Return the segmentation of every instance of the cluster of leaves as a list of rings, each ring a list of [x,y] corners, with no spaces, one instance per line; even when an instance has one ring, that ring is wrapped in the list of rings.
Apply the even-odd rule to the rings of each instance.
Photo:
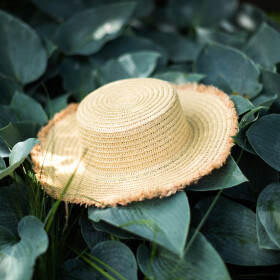
[[[119,1],[113,0],[82,0],[78,1],[30,0],[19,6],[6,5],[0,14],[0,125],[0,279],[29,279],[33,277],[37,279],[153,279],[230,279],[230,274],[234,279],[252,278],[278,279],[280,265],[280,185],[279,181],[280,161],[280,35],[278,25],[268,19],[264,13],[256,7],[246,4],[239,5],[238,0],[170,0],[165,3],[148,0]],[[92,207],[86,210],[81,207],[71,205],[69,210],[45,195],[34,177],[28,155],[33,146],[37,143],[36,134],[40,126],[71,101],[78,102],[94,89],[106,83],[123,78],[150,76],[177,83],[198,82],[215,85],[230,95],[235,104],[240,117],[239,131],[235,138],[237,144],[225,165],[186,190],[161,200],[157,199],[134,203],[124,207],[100,209]]]

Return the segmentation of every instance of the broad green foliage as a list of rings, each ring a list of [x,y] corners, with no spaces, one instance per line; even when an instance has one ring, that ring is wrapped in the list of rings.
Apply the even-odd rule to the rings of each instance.
[[[255,152],[265,161],[271,166],[280,172],[280,160],[279,162],[280,154],[279,144],[280,138],[280,115],[276,114],[271,114],[261,118],[252,125],[248,131],[247,134],[249,141]]]
[[[187,198],[184,192],[180,192],[168,198],[160,199],[146,200],[142,202],[133,203],[127,206],[123,207],[100,209],[93,207],[89,208],[89,219],[90,219],[96,222],[103,221],[144,238],[156,243],[182,257],[188,231],[190,219],[189,207]]]
[[[38,130],[38,125],[32,122],[13,122],[15,123],[11,123],[4,127],[0,129],[0,137],[3,141],[9,148],[13,148],[18,142],[25,141],[26,139],[35,137]]]
[[[15,145],[11,151],[10,155],[9,156],[9,166],[5,168],[6,167],[2,165],[3,168],[0,169],[0,179],[4,178],[6,176],[10,175],[12,176],[15,169],[19,167],[20,165],[25,159],[28,156],[32,149],[39,141],[38,139],[30,138],[23,142],[20,142]]]
[[[235,105],[238,115],[241,115],[245,113],[254,108],[254,105],[247,99],[239,95],[231,95],[231,99],[235,104]]]
[[[190,189],[194,191],[205,191],[216,190],[224,188],[230,188],[232,187],[240,184],[247,181],[247,179],[242,173],[239,168],[236,164],[232,157],[229,157],[227,161],[224,166],[219,169],[213,171],[211,176],[204,177],[195,184],[193,184],[187,189]]]
[[[10,6],[9,1],[0,7],[10,12],[0,10],[0,257],[0,279],[115,279],[149,279],[153,280],[186,279],[202,279],[273,278],[280,267],[279,195],[280,145],[280,40],[279,25],[257,7],[235,0],[170,0],[166,1],[144,0],[30,0]],[[28,155],[36,143],[38,130],[70,103],[78,103],[89,93],[103,85],[114,80],[138,77],[153,77],[177,84],[192,82],[211,84],[228,94],[235,105],[239,117],[238,132],[233,138],[236,144],[232,150],[232,154],[223,166],[168,198],[147,200],[128,205],[102,209],[61,203],[47,196],[37,181]],[[41,223],[35,216],[45,223],[50,243]],[[276,265],[271,269],[264,266]]]
[[[126,279],[137,280],[137,266],[135,258],[131,250],[124,244],[120,242],[116,241],[105,241],[99,243],[91,249],[91,254],[95,259],[88,258],[88,259],[97,263],[100,268],[105,270],[112,278],[111,279],[121,280]],[[73,276],[65,279],[73,279],[72,277],[83,279],[95,280],[100,279],[104,280],[108,278],[89,265],[85,263],[78,259],[70,259],[64,263],[64,269],[69,275]]]
[[[259,29],[252,37],[246,45],[244,49],[244,52],[255,61],[262,66],[268,69],[273,69],[276,63],[280,62],[280,55],[279,51],[280,45],[280,33],[275,30],[275,29],[264,23]]]
[[[33,268],[37,257],[44,253],[47,249],[48,245],[48,236],[43,228],[43,224],[34,216],[25,216],[20,222],[18,226],[18,234],[20,238],[19,243],[14,236],[7,228],[0,226],[0,278],[4,280],[12,279],[15,280],[19,280],[23,279],[27,280],[32,279]]]
[[[230,277],[226,268],[221,258],[216,251],[202,234],[200,232],[190,248],[181,259],[177,256],[161,248],[156,248],[156,253],[153,261],[150,257],[152,253],[150,249],[143,244],[138,247],[137,254],[137,259],[141,270],[147,275],[153,279],[166,280],[171,279],[194,280],[202,280],[206,279],[213,280],[229,280]]]
[[[235,188],[225,190],[226,194],[232,197],[244,199],[251,201],[256,201],[260,192],[269,184],[279,181],[279,176],[278,172],[267,164],[259,157],[250,153],[243,152],[241,159],[239,161],[239,166],[243,174],[248,178],[248,182],[245,182]]]
[[[156,52],[151,52],[145,51],[147,52],[138,52],[126,54],[121,56],[116,59],[109,60],[105,65],[99,68],[98,73],[98,78],[102,84],[105,84],[116,80],[128,78],[139,77],[147,77],[153,72],[156,67],[158,58],[160,57],[160,54]]]
[[[84,239],[89,249],[91,249],[97,244],[104,241],[109,240],[109,235],[103,231],[97,231],[93,226],[91,222],[87,217],[83,215],[83,216],[80,217],[79,222],[79,223],[81,227],[81,232]]]
[[[267,186],[261,193],[258,199],[257,209],[257,213],[260,221],[271,241],[278,246],[278,250],[280,247],[280,183],[275,183]]]
[[[47,121],[48,119],[46,114],[41,105],[33,99],[28,96],[25,94],[18,92],[16,92],[11,102],[11,107],[14,111],[18,119],[22,121],[32,121],[41,125],[44,125]]]
[[[27,206],[24,201],[25,193],[26,195],[26,190],[21,186],[15,187],[17,186],[11,186],[7,187],[1,187],[0,190],[0,225],[6,228],[10,231],[16,236],[17,234],[17,230],[18,224],[20,220],[20,217],[26,215],[27,211]],[[1,157],[0,160],[1,163]],[[1,172],[1,166],[0,169]]]
[[[0,49],[0,73],[15,80],[16,83],[26,84],[35,80],[41,76],[46,69],[47,59],[47,54],[38,35],[37,35],[33,29],[20,20],[0,10],[0,30],[1,38]]]
[[[222,257],[225,262],[238,265],[253,266],[261,266],[277,264],[280,260],[280,252],[276,252],[262,249],[259,248],[258,244],[256,228],[256,217],[255,213],[245,206],[224,198],[220,198],[203,226],[202,232],[215,248]],[[203,216],[209,207],[212,200],[210,197],[199,202],[196,206],[201,212]]]
[[[190,82],[198,82],[202,80],[204,76],[204,75],[193,73],[188,73],[168,70],[154,75],[153,76],[153,77],[158,79],[165,80],[171,82],[175,84],[184,84]]]
[[[237,8],[238,4],[236,0],[220,0],[216,1],[214,0],[204,0],[200,1],[192,0],[188,1],[180,0],[171,0],[167,8],[167,12],[171,20],[175,23],[182,27],[189,26],[211,26],[216,25],[222,20],[230,17]]]
[[[229,94],[236,93],[247,96],[251,98],[257,95],[260,91],[262,87],[258,80],[260,72],[254,62],[239,51],[235,49],[216,44],[208,44],[201,52],[195,64],[195,72],[206,74],[206,77],[203,81],[208,84],[212,84],[220,88]]]
[[[135,3],[120,2],[112,5],[98,7],[94,9],[87,10],[75,15],[65,22],[60,25],[56,31],[54,39],[64,53],[74,55],[72,54],[88,55],[96,52],[108,41],[116,38],[130,18],[135,8]],[[79,31],[83,29],[83,33]]]

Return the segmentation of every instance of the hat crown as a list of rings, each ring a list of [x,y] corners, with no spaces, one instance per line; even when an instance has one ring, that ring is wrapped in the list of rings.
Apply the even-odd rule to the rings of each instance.
[[[77,115],[77,121],[80,138],[80,142],[85,152],[84,159],[88,165],[101,171],[121,173],[128,172],[134,172],[154,166],[170,158],[177,153],[183,147],[187,140],[189,130],[187,121],[181,107],[175,88],[167,82],[150,78],[145,78],[141,79],[130,79],[114,82],[104,86],[96,90],[87,96],[81,103],[78,108]]]

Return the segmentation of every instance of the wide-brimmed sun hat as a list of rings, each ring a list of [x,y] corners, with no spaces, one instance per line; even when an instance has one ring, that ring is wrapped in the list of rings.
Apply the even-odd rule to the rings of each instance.
[[[214,87],[196,84],[176,85],[160,80],[151,78],[137,78],[117,81],[103,86],[86,96],[80,104],[71,104],[64,110],[59,113],[39,132],[38,136],[40,143],[34,147],[31,153],[36,176],[48,194],[56,198],[62,195],[64,201],[101,207],[107,206],[124,205],[134,201],[168,196],[190,184],[198,181],[201,177],[222,166],[229,155],[237,129],[237,115],[233,103],[226,94]]]

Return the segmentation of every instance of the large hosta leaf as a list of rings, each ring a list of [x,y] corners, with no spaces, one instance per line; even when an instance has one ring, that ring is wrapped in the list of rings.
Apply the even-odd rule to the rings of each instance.
[[[185,192],[180,192],[170,197],[162,199],[145,200],[141,202],[133,203],[127,206],[102,209],[93,207],[89,208],[89,218],[95,222],[104,221],[110,224],[149,240],[177,254],[182,256],[190,222],[190,214],[188,201]]]
[[[135,258],[131,250],[124,244],[120,242],[116,241],[105,241],[100,243],[99,243],[92,249],[91,253],[94,257],[94,259],[87,257],[101,269],[104,269],[109,275],[110,279],[122,280],[125,279],[137,280],[137,266]],[[63,267],[66,273],[64,274],[72,276],[65,279],[73,279],[74,276],[75,279],[92,280],[102,280],[109,279],[105,276],[89,265],[85,263],[78,259],[70,259],[65,262]]]
[[[36,137],[37,132],[39,128],[38,125],[32,122],[17,122],[15,123],[11,123],[4,127],[0,129],[0,137],[3,141],[9,148],[13,148],[15,144],[22,141],[27,140],[25,139]]]
[[[141,51],[141,52],[146,51],[154,51],[160,53],[161,57],[159,59],[159,65],[165,65],[167,60],[167,55],[161,46],[160,46],[148,39],[140,36],[121,36],[108,42],[100,51],[93,55],[89,57],[91,64],[101,66],[109,60],[115,58],[117,58],[122,55],[129,53],[133,53]]]
[[[207,238],[221,255],[225,262],[238,265],[247,266],[271,265],[280,263],[280,253],[259,248],[256,229],[256,214],[248,208],[242,205],[225,198],[220,197],[206,221],[202,229],[202,231]],[[199,202],[196,206],[196,208],[200,209],[203,215],[205,214],[211,203],[213,198],[210,197]]]
[[[265,229],[265,228],[261,222],[257,213],[256,218],[256,222],[257,234],[259,245],[260,248],[274,250],[280,250],[280,249],[271,239]]]
[[[123,2],[99,7],[93,9],[89,9],[75,15],[65,22],[60,25],[56,31],[54,38],[55,43],[61,48],[61,50],[67,54],[72,54],[88,55],[97,52],[106,42],[115,38],[119,35],[125,25],[129,20],[134,10],[135,6],[134,2],[129,3]]]
[[[25,189],[21,186],[11,186],[7,187],[0,187],[0,226],[3,226],[7,228],[15,235],[17,235],[17,230],[18,224],[20,220],[20,217],[27,213],[27,209],[25,201],[25,196],[26,194]],[[1,172],[1,167],[0,170]]]
[[[251,98],[257,95],[261,89],[261,85],[258,81],[259,75],[259,71],[254,62],[239,51],[235,49],[216,44],[208,44],[201,52],[195,64],[195,71],[199,73],[206,74],[207,76],[203,81],[208,84],[212,84],[218,87],[228,93],[238,93],[241,95],[245,95]]]
[[[8,79],[5,78],[7,77],[1,77],[1,74],[0,76],[0,96],[1,104],[9,105],[13,96],[16,91],[21,91],[22,89],[20,85],[14,81],[14,82]]]
[[[17,244],[15,238],[12,242],[12,234],[4,227],[0,227],[0,278],[4,280],[12,279],[15,280],[27,280],[31,279],[36,259],[47,250],[48,244],[48,237],[44,229],[43,223],[34,216],[25,216],[20,222],[18,226],[18,234],[21,239]]]
[[[97,244],[104,241],[109,240],[109,236],[106,232],[98,231],[94,228],[90,220],[84,215],[82,215],[79,220],[79,223],[81,227],[81,232],[84,239],[88,247],[91,249]]]
[[[39,37],[34,30],[25,23],[9,14],[0,10],[0,32],[1,36],[0,47],[0,73],[8,76],[23,84],[26,84],[35,80],[41,76],[45,72],[47,63],[47,54],[45,49],[43,46]]]
[[[195,29],[198,37],[199,43],[200,41],[203,45],[207,42],[214,42],[234,47],[239,48],[244,44],[247,38],[246,33],[240,33],[242,32],[234,33],[226,33],[226,32],[214,29],[209,29],[200,27]]]
[[[189,249],[182,259],[175,255],[161,248],[156,248],[156,253],[153,259],[151,250],[143,244],[137,249],[137,260],[141,271],[151,279],[164,280],[172,279],[189,280],[202,280],[206,279],[213,280],[229,280],[230,278],[226,267],[221,258],[216,251],[202,234],[200,232]]]
[[[103,85],[104,84],[117,80],[129,78],[147,77],[153,72],[156,67],[158,59],[160,57],[160,53],[149,51],[130,53],[123,55],[116,59],[113,59],[109,61],[103,66],[99,69],[98,73],[98,77]]]
[[[183,0],[170,0],[167,8],[167,12],[171,20],[177,24],[182,27],[191,26],[203,26],[207,27],[211,26],[216,25],[222,20],[227,18],[232,15],[238,6],[238,2],[235,0],[217,0],[219,1],[211,0],[204,0],[200,1],[192,0],[187,1]]]
[[[31,121],[35,123],[42,125],[46,123],[48,119],[46,114],[41,105],[36,101],[27,95],[19,92],[16,92],[16,93],[13,97],[11,104],[11,108],[13,108],[20,122],[21,121]]]
[[[18,168],[20,165],[25,159],[29,154],[34,146],[38,143],[39,143],[39,140],[34,138],[30,138],[26,140],[27,141],[17,143],[13,148],[9,157],[9,167],[8,167],[4,169],[0,169],[0,179],[4,178],[4,177],[12,174],[16,168]]]
[[[233,95],[229,98],[235,103],[235,105],[238,115],[242,115],[243,113],[248,112],[248,111],[253,109],[254,107],[254,105],[247,99],[239,95]]]
[[[199,53],[200,49],[200,44],[196,41],[189,37],[184,37],[178,33],[172,32],[168,32],[144,31],[140,33],[140,34],[146,37],[155,42],[165,50],[169,58],[172,62],[177,63],[189,61],[194,61]]]
[[[280,151],[279,147],[280,139],[280,114],[270,114],[263,117],[258,120],[251,126],[247,132],[247,136],[251,145],[257,154],[266,162],[271,166],[280,172]]]
[[[244,52],[255,61],[262,66],[269,69],[273,69],[276,63],[280,62],[280,55],[279,51],[280,47],[280,33],[270,26],[265,23],[263,23],[259,29],[252,37],[249,41],[244,48]]]
[[[63,86],[65,90],[70,91],[74,91],[74,90],[79,92],[80,100],[96,88],[97,86],[95,71],[95,67],[89,63],[86,59],[80,58],[81,59],[75,58],[67,57],[63,62],[60,69],[60,72],[63,78]]]
[[[268,184],[279,181],[279,176],[278,172],[263,161],[259,156],[248,153],[244,151],[240,159],[239,160],[238,165],[244,175],[248,178],[249,182],[245,182],[240,185],[230,189],[225,189],[224,193],[232,197],[236,198],[245,199],[251,201],[257,201],[258,195]]]
[[[165,71],[158,73],[157,73],[152,77],[163,80],[177,84],[184,84],[189,82],[193,83],[194,82],[198,82],[204,78],[205,76],[205,75],[194,73],[189,73],[177,71],[173,71],[169,70],[170,71]]]
[[[280,75],[271,71],[262,69],[261,72],[261,76],[263,85],[266,90],[273,94],[275,94],[279,96],[280,98]]]
[[[5,105],[0,105],[0,128],[1,128],[7,125],[11,122],[16,122],[18,119],[16,115],[14,110],[9,106]]]
[[[267,186],[261,193],[258,199],[257,210],[258,216],[268,235],[273,242],[280,248],[280,183],[274,183]]]
[[[227,160],[226,164],[219,169],[215,170],[209,175],[204,177],[198,181],[198,183],[190,185],[188,188],[194,191],[204,191],[217,190],[223,188],[230,188],[234,186],[238,185],[248,180],[242,173],[237,165],[231,156]]]

